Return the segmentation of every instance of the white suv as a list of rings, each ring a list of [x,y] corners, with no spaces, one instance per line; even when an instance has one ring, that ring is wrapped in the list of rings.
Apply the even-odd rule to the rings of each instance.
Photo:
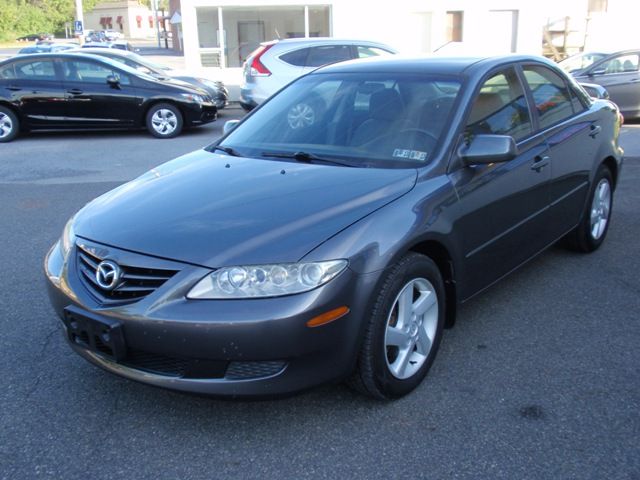
[[[342,61],[375,56],[394,54],[398,52],[387,45],[375,42],[326,38],[297,38],[264,42],[248,56],[243,66],[244,83],[241,88],[241,105],[247,111],[262,103],[273,94],[295,79],[321,66]]]

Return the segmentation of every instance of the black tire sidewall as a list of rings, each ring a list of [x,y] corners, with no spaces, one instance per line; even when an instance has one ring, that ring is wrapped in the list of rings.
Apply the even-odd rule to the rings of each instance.
[[[396,269],[390,273],[390,277],[379,292],[372,319],[372,341],[371,345],[374,351],[370,352],[371,369],[377,389],[387,398],[395,398],[405,395],[417,387],[425,377],[435,358],[441,339],[445,315],[445,297],[443,280],[435,263],[423,255],[414,254],[402,260]],[[421,368],[410,378],[401,380],[392,375],[387,365],[386,358],[385,338],[387,319],[394,302],[401,289],[410,281],[416,278],[424,278],[432,284],[436,292],[438,303],[438,323],[432,347],[427,358]]]
[[[152,106],[146,114],[146,123],[147,129],[154,137],[163,139],[168,138],[173,138],[179,135],[183,129],[184,123],[182,114],[178,108],[171,104],[165,103],[160,103]],[[162,109],[166,109],[172,111],[176,116],[178,123],[175,130],[171,134],[163,135],[155,130],[152,125],[152,118],[155,112]]]
[[[20,123],[18,118],[14,112],[10,109],[5,107],[0,106],[0,112],[5,114],[10,117],[12,122],[13,126],[11,133],[7,136],[0,139],[0,143],[4,143],[9,142],[16,138],[19,132],[20,128]]]

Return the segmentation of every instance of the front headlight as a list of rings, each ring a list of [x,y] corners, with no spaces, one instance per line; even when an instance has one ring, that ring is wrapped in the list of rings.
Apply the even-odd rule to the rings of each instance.
[[[204,103],[204,99],[201,95],[184,93],[180,95],[187,100],[193,102],[200,103]]]
[[[66,224],[63,230],[60,242],[64,259],[66,260],[71,249],[75,243],[75,239],[76,239],[73,226],[74,220],[73,216]]]
[[[272,297],[299,293],[311,290],[328,282],[344,270],[348,263],[345,259],[332,261],[286,264],[255,265],[228,267],[222,268],[208,275],[198,282],[188,293],[187,298],[194,299],[224,299]]]

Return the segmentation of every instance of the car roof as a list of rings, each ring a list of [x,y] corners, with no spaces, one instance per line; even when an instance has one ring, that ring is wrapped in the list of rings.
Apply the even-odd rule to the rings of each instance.
[[[392,72],[409,73],[425,73],[428,69],[429,73],[445,75],[471,75],[478,71],[487,71],[499,66],[519,62],[529,62],[545,64],[557,70],[557,65],[543,57],[520,55],[503,55],[505,56],[483,57],[405,57],[399,56],[373,57],[342,62],[319,68],[316,72],[327,73],[354,73],[358,72],[377,73],[388,73]]]
[[[109,64],[109,65],[136,75],[140,75],[140,73],[134,69],[122,63],[100,55],[92,55],[89,50],[87,52],[77,53],[67,51],[48,53],[26,54],[25,55],[19,54],[0,62],[0,64],[5,64],[20,60],[28,60],[33,61],[38,59],[59,58],[85,60],[89,58],[93,60]]]
[[[283,48],[290,47],[312,45],[346,44],[356,44],[374,46],[378,46],[397,53],[397,50],[390,46],[380,42],[365,40],[341,38],[329,37],[316,37],[308,38],[300,37],[298,38],[277,39],[261,43],[261,45],[269,45],[278,46]]]

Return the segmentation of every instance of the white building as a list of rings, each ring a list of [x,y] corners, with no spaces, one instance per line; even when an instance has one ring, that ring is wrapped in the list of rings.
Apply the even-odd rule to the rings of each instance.
[[[542,49],[541,32],[549,12],[540,5],[551,4],[551,0],[362,0],[182,0],[181,7],[183,46],[187,67],[240,67],[245,58],[262,41],[278,38],[328,36],[379,41],[390,45],[407,54],[428,54],[441,47],[452,50],[451,46],[442,47],[451,41],[462,42],[466,53],[491,54],[515,52],[540,54]]]
[[[123,1],[112,1],[97,4],[91,11],[84,13],[84,28],[87,30],[100,30],[113,29],[122,33],[126,38],[146,38],[156,36],[156,28],[152,13],[148,8],[140,3],[136,0],[125,0]]]

